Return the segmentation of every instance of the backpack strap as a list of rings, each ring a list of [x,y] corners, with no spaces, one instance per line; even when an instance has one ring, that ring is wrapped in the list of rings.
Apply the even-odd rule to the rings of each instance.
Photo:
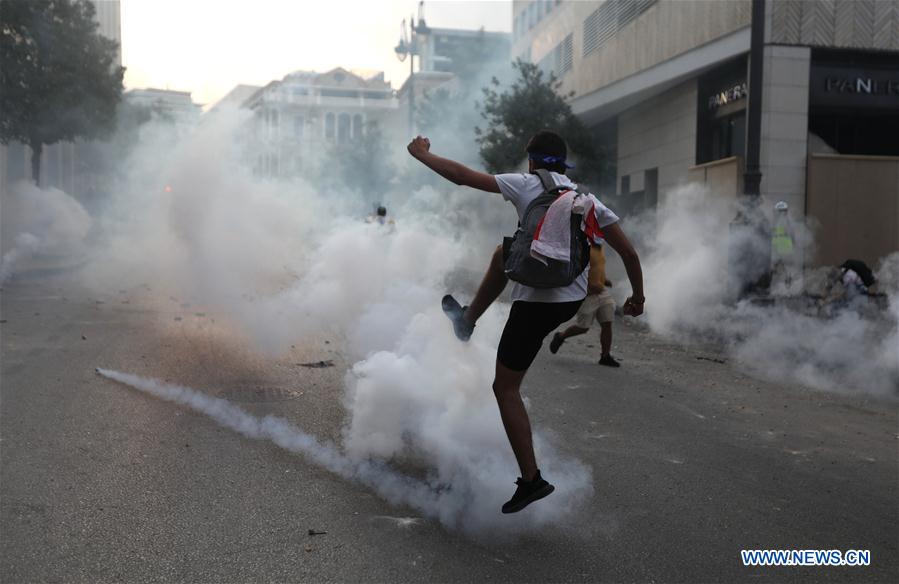
[[[540,180],[545,192],[550,192],[558,188],[551,176],[549,171],[542,169],[536,169],[534,173]]]
[[[549,171],[545,169],[536,169],[533,174],[535,174],[539,178],[544,189],[544,192],[558,194],[562,192],[562,191],[571,190],[570,187],[563,185],[556,185]],[[587,194],[587,191],[583,190],[579,184],[574,190],[578,193],[583,194]]]

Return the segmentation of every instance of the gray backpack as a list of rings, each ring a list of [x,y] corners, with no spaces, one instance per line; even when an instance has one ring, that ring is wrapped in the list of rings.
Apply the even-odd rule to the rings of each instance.
[[[504,242],[504,269],[508,277],[512,280],[531,287],[542,289],[569,286],[589,265],[589,242],[581,227],[581,216],[572,214],[571,221],[571,246],[569,262],[551,259],[544,264],[531,256],[531,247],[535,231],[545,215],[549,207],[568,187],[556,186],[548,171],[539,168],[536,172],[545,190],[527,206],[515,235],[511,238],[506,238]],[[583,193],[578,187],[577,192]]]

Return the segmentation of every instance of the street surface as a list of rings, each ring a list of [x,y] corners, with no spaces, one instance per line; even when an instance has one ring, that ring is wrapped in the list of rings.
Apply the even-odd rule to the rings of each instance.
[[[558,356],[543,350],[525,384],[535,426],[552,434],[560,449],[592,466],[595,494],[577,525],[559,526],[510,541],[477,541],[381,500],[363,486],[343,480],[268,442],[249,440],[204,416],[97,376],[97,366],[178,383],[224,398],[259,416],[276,413],[316,437],[338,441],[344,417],[341,398],[346,367],[338,339],[311,339],[278,356],[251,354],[221,316],[168,294],[151,303],[152,285],[96,295],[72,284],[68,270],[17,274],[2,290],[2,387],[0,391],[0,576],[3,582],[252,582],[256,581],[441,582],[899,582],[899,420],[896,402],[836,395],[762,381],[747,376],[713,347],[685,346],[650,335],[639,326],[616,323],[615,354],[624,365],[618,370],[598,366],[597,331],[567,342]],[[869,549],[870,567],[742,567],[740,549]],[[332,360],[334,367],[310,368],[298,364]]]

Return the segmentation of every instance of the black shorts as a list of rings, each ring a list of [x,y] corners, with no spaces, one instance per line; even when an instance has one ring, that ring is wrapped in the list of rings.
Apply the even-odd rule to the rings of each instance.
[[[575,316],[582,302],[580,300],[560,303],[550,303],[519,301],[514,301],[501,337],[497,352],[497,361],[513,371],[523,371],[529,368],[539,351],[546,336],[557,327]]]

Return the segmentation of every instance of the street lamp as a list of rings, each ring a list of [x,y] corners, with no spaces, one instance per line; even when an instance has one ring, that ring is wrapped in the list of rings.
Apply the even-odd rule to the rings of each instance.
[[[409,102],[409,124],[410,134],[415,135],[415,119],[414,66],[414,58],[416,54],[420,56],[419,35],[425,35],[429,31],[424,18],[424,0],[419,3],[418,22],[416,26],[414,14],[409,20],[408,35],[406,27],[407,20],[403,19],[401,26],[401,33],[399,42],[395,49],[396,56],[402,63],[408,55],[410,63],[410,72],[408,84]]]
[[[770,283],[771,272],[770,268],[771,256],[770,226],[762,210],[760,158],[764,45],[765,0],[752,0],[750,52],[749,71],[746,144],[746,153],[743,195],[739,197],[737,214],[730,224],[729,258],[733,296],[739,299],[750,293],[766,291]]]

